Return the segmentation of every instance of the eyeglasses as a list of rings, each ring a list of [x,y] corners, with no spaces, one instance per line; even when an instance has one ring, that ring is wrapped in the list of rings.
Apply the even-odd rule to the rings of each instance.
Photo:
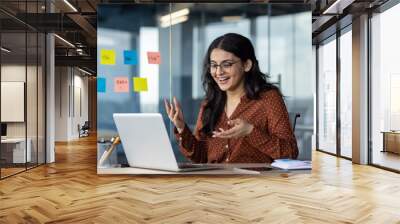
[[[236,61],[225,61],[220,64],[212,63],[208,65],[210,73],[213,74],[215,74],[217,71],[218,67],[220,67],[221,71],[226,72],[230,72],[231,67],[236,63],[240,61],[240,60]]]

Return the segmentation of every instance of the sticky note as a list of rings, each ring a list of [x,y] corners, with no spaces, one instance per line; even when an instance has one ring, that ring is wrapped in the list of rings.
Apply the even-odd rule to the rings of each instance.
[[[136,50],[129,50],[131,51],[125,50],[124,53],[124,64],[135,65],[137,64],[137,54]]]
[[[116,58],[116,54],[114,50],[109,50],[101,49],[100,56],[100,64],[105,65],[115,65]]]
[[[114,91],[118,93],[129,92],[129,81],[128,77],[117,77],[115,78],[114,79]]]
[[[161,59],[160,52],[147,52],[148,62],[150,64],[161,64]]]
[[[106,79],[104,78],[99,78],[98,76],[97,81],[97,92],[106,92]]]
[[[147,78],[134,77],[133,79],[134,85],[134,91],[137,92],[143,92],[148,90],[147,79]]]

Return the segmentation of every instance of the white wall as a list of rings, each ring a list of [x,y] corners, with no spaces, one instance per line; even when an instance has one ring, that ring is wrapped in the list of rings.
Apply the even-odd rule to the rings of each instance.
[[[69,78],[68,73],[68,67],[56,67],[55,70],[55,141],[68,141],[68,127],[67,123],[69,114],[68,113],[68,102],[69,98],[68,93]]]
[[[55,100],[55,124],[55,141],[68,141],[79,138],[78,124],[83,125],[88,119],[88,78],[83,76],[84,74],[72,67],[56,67]]]

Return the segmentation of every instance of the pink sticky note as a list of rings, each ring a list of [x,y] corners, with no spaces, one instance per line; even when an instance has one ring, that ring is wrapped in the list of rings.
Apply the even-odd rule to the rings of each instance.
[[[147,52],[148,59],[148,63],[151,64],[161,64],[161,57],[159,52]]]
[[[128,77],[117,77],[115,78],[114,79],[114,91],[117,92],[129,92],[129,81]]]

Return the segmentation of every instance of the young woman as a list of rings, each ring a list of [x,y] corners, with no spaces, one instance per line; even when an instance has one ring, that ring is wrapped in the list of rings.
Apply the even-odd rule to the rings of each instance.
[[[287,110],[280,92],[278,88],[267,82],[266,75],[261,72],[250,40],[243,36],[233,33],[229,33],[215,39],[209,47],[204,61],[203,84],[206,95],[200,109],[196,126],[193,134],[185,123],[183,113],[179,103],[174,96],[172,103],[165,100],[166,110],[170,119],[175,126],[175,134],[178,140],[181,152],[188,158],[196,163],[269,163],[278,158],[297,158],[298,152],[296,140],[291,128]]]

